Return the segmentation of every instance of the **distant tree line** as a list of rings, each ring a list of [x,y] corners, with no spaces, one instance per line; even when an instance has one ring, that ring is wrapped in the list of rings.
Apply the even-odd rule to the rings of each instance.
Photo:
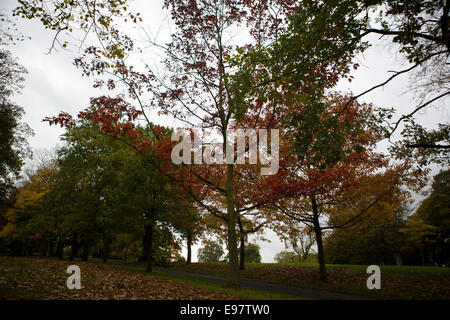
[[[384,203],[376,214],[369,214],[356,225],[345,228],[337,229],[329,233],[325,238],[324,244],[327,263],[336,264],[368,264],[441,266],[450,266],[450,170],[443,170],[435,176],[430,190],[427,197],[422,201],[416,210],[412,212],[406,207],[395,208]],[[274,258],[276,262],[283,263],[315,262],[315,258],[307,259],[299,251],[299,246],[290,244],[288,250],[280,251]],[[305,241],[305,235],[297,234],[297,240]]]
[[[191,246],[200,234],[198,210],[189,197],[156,170],[146,157],[137,154],[124,143],[101,134],[100,130],[90,123],[86,122],[68,129],[63,139],[66,144],[57,150],[56,159],[50,159],[24,180],[12,196],[12,205],[2,214],[2,224],[0,230],[0,250],[4,253],[19,255],[37,254],[62,258],[66,253],[70,260],[77,258],[87,261],[89,256],[99,257],[105,261],[111,257],[123,259],[135,259],[148,262],[147,268],[151,271],[151,262],[163,263],[179,260],[180,240],[189,240]]]

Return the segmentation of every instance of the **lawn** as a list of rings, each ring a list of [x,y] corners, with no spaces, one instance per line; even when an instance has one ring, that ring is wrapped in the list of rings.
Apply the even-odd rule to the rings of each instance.
[[[131,299],[172,300],[176,299],[197,300],[238,299],[227,294],[201,288],[180,282],[122,269],[111,265],[73,261],[60,261],[55,259],[4,257],[0,256],[0,299],[33,299],[48,300],[59,299],[63,300],[84,299]],[[66,286],[66,281],[69,276],[66,272],[67,266],[75,264],[81,268],[81,282],[82,288],[78,290],[69,290]]]
[[[37,299],[41,300],[104,299],[136,300],[144,299],[171,300],[175,299],[192,300],[222,300],[233,299],[284,300],[303,299],[300,297],[243,287],[238,290],[226,287],[221,283],[169,274],[157,271],[153,271],[151,275],[144,272],[144,267],[130,265],[124,266],[105,264],[93,258],[93,262],[69,261],[31,257],[8,257],[0,256],[0,299]],[[66,286],[66,281],[69,276],[66,272],[67,266],[72,264],[78,265],[81,270],[81,290],[69,290]]]
[[[171,274],[154,270],[152,276],[184,283],[197,287],[213,291],[218,293],[222,293],[243,299],[252,300],[305,300],[306,298],[274,292],[265,291],[244,286],[241,286],[240,289],[233,289],[227,287],[222,283],[178,275]],[[137,266],[121,266],[125,269],[141,273],[145,272],[145,267]]]
[[[381,266],[381,290],[368,290],[366,284],[368,276],[366,272],[367,266],[361,265],[327,265],[328,283],[319,280],[318,265],[313,263],[303,264],[289,264],[261,263],[259,264],[246,264],[246,270],[241,270],[241,278],[260,280],[287,285],[328,290],[333,291],[351,293],[379,298],[410,299],[450,299],[450,268],[407,266]],[[190,265],[174,264],[175,268],[186,271],[213,274],[226,275],[228,270],[227,263],[194,263]]]
[[[265,300],[272,299],[285,300],[302,298],[293,296],[244,287],[239,290],[228,288],[221,283],[155,271],[151,275],[144,273],[144,267],[131,264],[123,266],[92,262],[68,261],[31,257],[0,257],[0,299],[156,299],[160,300],[183,299],[189,300],[224,299],[256,299]],[[247,264],[246,269],[241,271],[241,278],[260,280],[286,285],[357,294],[361,296],[380,298],[411,299],[450,299],[450,268],[403,266],[381,266],[381,290],[368,290],[366,286],[367,276],[365,265],[327,265],[329,283],[322,283],[318,277],[318,266],[312,263],[306,264],[278,264],[262,263],[260,264]],[[174,264],[173,267],[184,271],[222,275],[227,275],[228,265],[224,263],[194,263],[189,265],[183,264]],[[72,264],[80,265],[82,290],[66,289],[67,267]]]

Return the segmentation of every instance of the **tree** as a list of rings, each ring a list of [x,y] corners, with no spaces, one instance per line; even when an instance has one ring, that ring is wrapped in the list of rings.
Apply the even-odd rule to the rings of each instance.
[[[204,241],[202,247],[198,249],[197,257],[199,262],[219,262],[224,255],[224,252],[222,247],[219,243],[212,241]]]
[[[176,230],[182,234],[182,236],[186,241],[187,252],[187,256],[185,260],[186,264],[191,264],[192,260],[192,246],[200,237],[204,231],[204,227],[201,221],[201,216],[200,211],[191,197],[187,194],[180,190],[180,192],[176,198],[174,199],[176,203],[173,208],[174,216],[174,226]]]
[[[404,57],[410,64],[406,69],[395,71],[383,82],[372,86],[355,95],[351,94],[344,105],[344,109],[354,101],[375,90],[383,87],[402,75],[409,75],[413,89],[417,92],[417,98],[409,112],[400,116],[394,121],[395,109],[379,108],[379,117],[386,122],[383,126],[385,132],[384,137],[391,138],[402,122],[407,122],[400,139],[391,148],[391,152],[401,158],[420,158],[422,166],[432,162],[448,162],[449,132],[448,123],[440,123],[437,129],[428,131],[416,122],[414,118],[418,112],[425,109],[438,102],[444,103],[449,94],[448,87],[449,80],[447,60],[450,53],[450,37],[448,17],[450,6],[448,1],[424,0],[389,0],[369,1],[365,0],[325,1],[314,0],[302,2],[302,8],[292,18],[286,32],[268,47],[252,49],[238,57],[242,71],[238,73],[237,81],[248,86],[249,81],[257,91],[272,84],[286,83],[286,87],[310,86],[308,99],[313,101],[323,93],[323,81],[329,89],[336,84],[335,80],[318,77],[308,79],[308,75],[329,66],[336,69],[334,75],[345,74],[351,66],[359,67],[351,61],[355,54],[363,52],[372,45],[370,35],[376,35],[389,40],[400,55]],[[296,120],[287,118],[295,128]],[[308,64],[313,61],[318,67]]]
[[[7,50],[0,49],[0,227],[7,228],[7,226],[12,227],[9,210],[16,200],[15,197],[19,191],[17,191],[14,184],[20,176],[20,172],[26,158],[32,154],[26,139],[34,133],[28,125],[20,121],[24,113],[23,108],[12,102],[10,99],[14,93],[19,93],[23,86],[24,76],[27,72],[25,68],[18,63]],[[4,28],[3,23],[0,29],[0,45],[5,44],[4,41],[13,41],[15,36],[13,34],[14,30]],[[0,17],[2,21],[7,20],[1,12]]]
[[[370,115],[370,107],[354,103],[345,113],[341,113],[338,117],[333,116],[333,111],[342,108],[342,98],[335,96],[322,103],[322,112],[318,114],[307,105],[297,113],[298,116],[305,115],[298,130],[291,132],[287,131],[283,138],[284,145],[281,149],[280,174],[275,176],[270,176],[265,179],[267,192],[260,194],[270,202],[275,213],[280,213],[288,219],[296,220],[303,223],[315,233],[315,240],[317,245],[321,279],[326,281],[326,275],[322,236],[322,232],[327,229],[325,217],[330,213],[327,208],[333,203],[337,202],[342,194],[356,186],[353,181],[370,173],[375,168],[380,168],[384,165],[378,154],[372,152],[373,142],[377,136],[368,119]],[[363,211],[382,196],[383,192],[373,197],[369,202],[360,203],[359,210]],[[353,213],[356,217],[359,214],[356,209]],[[307,116],[313,114],[310,122]]]
[[[127,64],[126,56],[136,51],[131,37],[124,35],[113,25],[114,17],[127,17],[136,22],[136,15],[125,13],[126,1],[103,1],[98,7],[95,1],[75,1],[68,4],[53,1],[51,6],[41,6],[42,1],[31,0],[21,2],[15,13],[26,18],[39,18],[47,28],[55,31],[55,45],[65,31],[69,32],[77,25],[86,32],[95,31],[101,45],[87,47],[84,56],[76,60],[76,64],[87,75],[97,74],[113,76],[110,80],[98,79],[96,87],[106,83],[109,89],[115,89],[117,81],[126,85],[130,97],[139,105],[140,113],[127,102],[123,96],[115,98],[101,97],[92,101],[92,108],[81,113],[80,117],[94,120],[105,133],[116,137],[125,132],[132,138],[130,142],[141,152],[167,151],[172,144],[166,139],[153,143],[137,132],[134,123],[139,113],[148,121],[143,109],[156,105],[162,114],[171,114],[190,127],[215,129],[214,134],[220,137],[223,151],[230,143],[229,130],[239,126],[246,108],[240,102],[228,78],[235,70],[227,59],[231,52],[241,50],[231,44],[228,31],[245,25],[250,36],[250,45],[260,45],[273,40],[286,25],[285,21],[297,6],[295,1],[264,1],[263,5],[239,1],[165,1],[165,8],[169,10],[176,28],[172,36],[172,41],[166,46],[160,46],[149,39],[154,48],[162,49],[167,58],[164,62],[166,73],[162,78],[158,72],[147,68],[139,72]],[[237,195],[234,186],[236,177],[235,164],[229,163],[213,168],[182,166],[183,174],[171,172],[171,179],[181,176],[189,176],[189,179],[177,179],[184,189],[191,194],[201,207],[211,214],[221,213],[226,219],[227,225],[229,258],[229,281],[232,286],[239,286],[239,273],[236,230],[237,216],[235,202]],[[273,116],[271,107],[253,103],[251,113],[263,121],[254,121],[253,129],[263,125],[270,129]],[[62,112],[59,117],[47,119],[52,123],[67,125],[73,122],[70,116]],[[218,196],[226,199],[226,208],[211,206],[211,199]],[[156,137],[159,127],[151,125]],[[145,102],[145,95],[150,92],[150,102]],[[128,115],[128,121],[117,123]],[[160,170],[165,171],[168,167],[162,166]]]
[[[411,197],[410,193],[404,190],[400,186],[392,189],[392,192],[384,197],[367,211],[360,221],[343,228],[335,229],[328,235],[325,241],[326,258],[328,263],[341,264],[391,264],[402,265],[404,259],[407,254],[407,237],[401,232],[406,222],[406,217],[408,212],[407,207]],[[369,190],[365,190],[364,194],[369,196]]]
[[[422,202],[416,212],[408,220],[405,231],[415,240],[417,245],[422,250],[425,245],[425,258],[433,265],[445,266],[449,264],[450,250],[448,243],[450,235],[450,212],[448,204],[448,200],[450,196],[450,170],[444,170],[437,174],[434,178],[430,195]]]
[[[279,235],[280,239],[284,241],[286,249],[291,248],[298,258],[299,262],[305,262],[310,254],[311,250],[315,243],[315,238],[313,230],[307,227],[305,227],[298,221],[290,219],[283,219],[286,221],[279,223],[275,230],[278,235]]]
[[[259,250],[260,250],[260,246],[256,244],[249,243],[245,248],[244,254],[245,258],[245,260],[249,263],[260,263],[261,261],[261,256]]]
[[[361,27],[362,37],[372,34],[379,35],[392,41],[401,55],[405,57],[411,66],[403,70],[396,72],[382,84],[373,87],[364,92],[365,93],[385,85],[398,76],[404,74],[410,75],[412,89],[416,91],[416,102],[412,106],[409,113],[403,115],[393,122],[386,136],[390,138],[401,122],[407,122],[401,133],[402,137],[390,150],[396,155],[402,158],[407,157],[420,160],[419,164],[424,166],[431,162],[442,162],[443,157],[448,164],[449,134],[449,123],[440,123],[437,130],[427,130],[417,123],[414,118],[417,113],[441,101],[443,103],[450,93],[448,86],[449,82],[447,60],[450,53],[450,35],[448,18],[450,7],[449,1],[423,0],[406,1],[402,0],[371,1],[359,1],[372,6],[373,13],[367,10],[367,20],[373,21]],[[379,13],[378,18],[375,11]],[[372,14],[374,19],[370,19]]]
[[[279,252],[274,256],[274,260],[278,263],[291,263],[300,262],[298,259],[298,257],[295,252],[285,250]]]
[[[90,252],[106,261],[109,257],[112,249],[118,250],[122,243],[125,257],[136,247],[137,238],[142,241],[141,258],[146,259],[148,272],[153,262],[164,264],[178,259],[180,249],[175,233],[190,230],[196,233],[197,212],[188,199],[175,184],[170,184],[168,179],[158,171],[146,156],[137,154],[125,141],[119,141],[102,133],[99,128],[89,121],[80,121],[66,130],[63,139],[65,144],[57,150],[57,160],[37,170],[29,170],[31,177],[24,187],[19,190],[13,208],[8,211],[1,229],[1,237],[6,247],[20,254],[25,249],[27,254],[38,247],[42,249],[43,254],[56,255],[62,260],[64,246],[71,245],[70,261],[78,257],[78,251],[82,248],[81,260],[88,260]],[[139,128],[145,135],[150,130]],[[190,216],[185,214],[186,210],[193,212]]]
[[[128,161],[120,175],[117,187],[112,189],[110,196],[115,198],[115,202],[119,210],[123,212],[127,212],[127,215],[132,216],[135,222],[143,232],[142,249],[142,260],[147,262],[146,271],[151,273],[152,267],[153,253],[155,249],[153,245],[158,236],[158,231],[167,230],[169,224],[174,221],[174,204],[169,199],[177,199],[177,194],[180,190],[174,186],[170,186],[167,178],[159,173],[156,167],[149,161],[148,156],[136,155]]]
[[[253,206],[243,206],[238,199],[236,210],[239,214],[237,217],[239,252],[239,270],[245,270],[245,264],[246,258],[245,254],[246,250],[246,245],[249,235],[257,235],[260,240],[266,240],[263,236],[264,228],[269,226],[274,217],[271,212],[265,209],[260,201],[255,201]],[[201,222],[205,225],[207,232],[217,236],[227,242],[227,219],[222,215],[216,214],[214,215],[204,215]],[[240,186],[245,185],[250,186],[254,183],[245,183],[244,179],[248,179],[252,182],[256,176],[242,175],[244,172],[248,174],[249,170],[238,170],[240,176],[236,185],[236,189],[240,195],[248,198],[252,198],[252,192],[244,192]]]
[[[433,227],[425,223],[421,218],[416,215],[411,215],[407,220],[404,226],[401,230],[404,234],[408,241],[407,246],[409,245],[410,249],[412,248],[412,250],[418,249],[420,254],[420,261],[422,266],[426,266],[425,255],[425,247],[429,241],[429,237],[433,234]]]
[[[45,213],[45,196],[49,191],[53,183],[56,172],[56,168],[55,164],[42,168],[19,188],[14,198],[14,203],[5,214],[6,224],[0,231],[0,237],[9,248],[16,254],[30,254],[33,249],[37,245],[42,244],[47,245],[46,241],[48,237],[53,231],[54,222],[51,217],[41,213]],[[46,254],[48,247],[44,246],[44,254]]]
[[[10,52],[0,49],[0,212],[5,210],[5,205],[13,189],[13,181],[19,177],[20,170],[24,162],[24,159],[31,154],[26,140],[33,132],[27,124],[19,122],[24,112],[23,108],[10,101],[11,96],[22,88],[23,76],[27,71],[12,57]]]

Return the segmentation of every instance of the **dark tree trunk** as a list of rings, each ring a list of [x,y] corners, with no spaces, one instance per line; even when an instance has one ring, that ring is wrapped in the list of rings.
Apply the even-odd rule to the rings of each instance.
[[[50,257],[54,257],[55,255],[54,248],[55,250],[55,242],[52,238],[49,243],[49,247],[48,256]]]
[[[228,281],[227,286],[234,288],[240,288],[240,277],[238,257],[237,239],[236,228],[237,217],[235,209],[234,194],[234,164],[227,164],[226,190],[227,208],[227,241],[229,258],[229,262]],[[225,146],[228,143],[225,139]]]
[[[103,262],[105,262],[106,264],[108,257],[109,259],[110,252],[110,248],[111,240],[107,239],[104,243],[102,255],[103,255]]]
[[[420,254],[421,258],[422,266],[426,266],[425,265],[424,250],[422,245],[420,248]]]
[[[147,229],[146,227],[144,236],[142,240],[142,254],[140,258],[140,262],[146,262],[148,259],[148,227]]]
[[[240,264],[239,266],[240,270],[245,270],[245,239],[243,227],[240,216],[237,217],[240,233]]]
[[[27,256],[31,256],[32,254],[32,249],[30,245],[26,245],[25,248],[25,254],[23,255]]]
[[[132,243],[128,243],[125,251],[124,261],[128,261],[127,260],[129,248],[131,244]]]
[[[47,256],[49,249],[49,245],[48,241],[44,241],[46,242],[42,245],[40,254],[41,254],[42,257],[47,257]]]
[[[318,210],[316,201],[314,197],[311,197],[312,206],[313,212],[313,223],[318,251],[319,268],[320,274],[320,280],[324,281],[325,282],[327,281],[327,277],[325,261],[325,260],[322,237],[322,230],[320,226]]]
[[[147,228],[147,232],[146,232],[148,236],[147,239],[147,249],[148,247],[147,256],[147,262],[146,271],[148,272],[152,272],[152,268],[151,264],[152,260],[152,251],[153,225],[149,225]]]
[[[78,242],[79,241],[73,240],[71,246],[71,253],[69,259],[71,261],[72,261],[76,258],[77,254],[78,251],[80,246]]]
[[[61,260],[63,259],[63,253],[64,247],[62,242],[59,238],[57,245],[56,253],[57,257]]]
[[[245,242],[244,237],[240,237],[240,270],[245,270]]]
[[[191,249],[192,243],[192,236],[190,232],[188,232],[187,237],[187,257],[186,264],[191,264],[191,259],[192,253],[191,254],[192,247]]]
[[[403,262],[402,257],[400,253],[396,252],[395,255],[395,261],[397,266],[399,266],[403,265]]]
[[[83,246],[82,261],[88,261],[89,247],[89,240],[85,240],[84,242],[83,240]]]

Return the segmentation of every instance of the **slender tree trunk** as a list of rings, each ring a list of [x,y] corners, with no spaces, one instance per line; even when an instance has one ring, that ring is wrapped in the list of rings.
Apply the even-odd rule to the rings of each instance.
[[[146,226],[144,237],[142,241],[142,255],[140,258],[140,262],[146,262],[148,259],[148,229]]]
[[[124,260],[126,263],[127,259],[129,250],[131,243],[130,241],[127,245],[125,252]]]
[[[403,265],[402,257],[400,253],[398,251],[397,253],[396,251],[395,256],[396,265],[399,266]]]
[[[57,256],[61,261],[63,258],[63,253],[64,247],[62,242],[61,239],[58,239],[57,247],[56,252],[57,250],[56,254]]]
[[[152,260],[152,251],[153,225],[148,225],[150,226],[147,226],[147,248],[148,248],[147,255],[147,260],[146,271],[148,272],[152,272],[152,268],[151,264]]]
[[[73,261],[76,257],[77,253],[79,249],[79,245],[78,241],[74,240],[73,239],[71,246],[71,253],[69,259],[71,261]]]
[[[320,280],[324,281],[325,282],[327,281],[327,277],[325,261],[325,260],[322,237],[322,230],[320,226],[318,210],[316,201],[314,195],[311,199],[313,212],[313,224],[316,237],[316,241],[318,249],[319,270],[320,274]]]
[[[33,252],[32,248],[31,246],[27,244],[25,247],[24,255],[27,256],[31,256]]]
[[[42,257],[47,257],[47,256],[49,249],[49,244],[47,240],[43,245],[41,251],[41,253],[40,251]]]
[[[103,262],[105,262],[106,263],[108,258],[109,258],[110,249],[110,245],[111,241],[109,239],[104,242],[103,251]]]
[[[240,232],[240,257],[239,261],[240,263],[240,267],[239,265],[240,270],[245,270],[245,239],[243,227],[242,222],[240,217],[239,215],[237,219],[238,223]]]
[[[422,266],[425,266],[424,252],[423,247],[422,245],[420,248],[420,254],[421,258]]]
[[[227,164],[226,196],[227,200],[227,220],[228,242],[229,264],[229,275],[228,284],[230,287],[237,288],[240,286],[240,278],[238,258],[237,242],[236,225],[236,216],[234,204],[234,164]]]
[[[190,232],[188,232],[187,235],[187,255],[186,264],[191,264],[191,260],[192,252],[191,254],[192,247],[191,249],[192,243],[192,236]]]
[[[245,270],[245,241],[244,237],[241,236],[240,239],[240,251],[239,268],[241,270]]]
[[[83,240],[83,246],[82,261],[88,261],[89,247],[89,240],[85,240],[84,242]]]
[[[51,257],[55,256],[55,251],[54,253],[55,246],[55,242],[52,237],[49,243],[48,254],[49,257]]]

